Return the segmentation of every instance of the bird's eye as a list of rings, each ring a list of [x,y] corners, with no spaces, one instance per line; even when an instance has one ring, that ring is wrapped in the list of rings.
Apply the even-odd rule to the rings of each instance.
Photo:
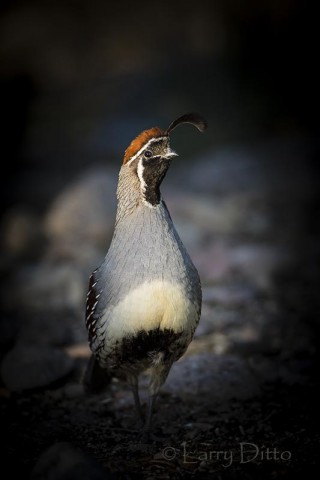
[[[150,158],[152,156],[152,152],[150,150],[146,150],[144,154],[144,155],[146,158]]]

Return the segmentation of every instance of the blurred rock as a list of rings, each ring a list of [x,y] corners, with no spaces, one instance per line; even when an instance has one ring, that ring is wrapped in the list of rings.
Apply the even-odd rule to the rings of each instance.
[[[7,301],[11,302],[15,301],[27,308],[44,311],[49,310],[56,310],[60,311],[64,309],[75,311],[82,311],[84,308],[89,276],[89,270],[87,274],[80,269],[77,265],[69,263],[55,264],[51,264],[47,261],[20,271],[16,283],[14,291],[8,293]]]
[[[192,259],[198,270],[203,283],[214,281],[219,281],[219,282],[227,280],[231,273],[231,267],[230,248],[226,242],[218,241],[212,241],[207,243],[200,248],[194,249],[192,253]]]
[[[210,196],[203,193],[181,192],[175,189],[174,194],[169,191],[165,198],[171,214],[174,220],[176,226],[184,241],[196,236],[197,240],[205,238],[208,233],[217,235],[244,234],[258,235],[265,234],[271,227],[271,221],[261,199],[261,195],[257,192],[251,193],[246,192],[238,193],[233,192],[228,195],[222,196]]]
[[[187,174],[188,178],[187,181],[198,191],[218,195],[230,195],[237,191],[244,191],[248,192],[249,189],[261,189],[261,185],[265,184],[266,179],[261,170],[261,163],[257,160],[257,156],[247,146],[239,145],[209,152],[198,160],[197,164],[191,165]],[[257,155],[261,158],[261,150]]]
[[[234,284],[232,285],[225,285],[205,287],[202,289],[203,295],[203,301],[208,303],[217,304],[222,304],[226,305],[230,307],[236,307],[241,305],[246,304],[254,299],[258,292],[252,287],[248,285]]]
[[[78,253],[87,245],[105,249],[109,242],[112,236],[114,226],[116,205],[116,195],[117,173],[104,169],[99,169],[91,171],[84,172],[80,178],[70,185],[61,193],[57,197],[49,209],[44,221],[44,228],[45,232],[53,246],[55,252],[58,256],[60,246],[63,258],[68,250],[73,258],[76,250]]]
[[[206,335],[210,333],[214,330],[215,326],[213,322],[212,321],[212,314],[213,316],[212,310],[213,310],[211,306],[210,306],[205,303],[202,304],[200,323],[199,321],[199,323],[196,329],[195,333],[195,337]]]
[[[244,244],[236,247],[230,253],[230,261],[233,269],[240,271],[246,276],[259,288],[267,290],[271,288],[276,274],[289,266],[292,259],[290,251],[276,245],[266,244]]]
[[[0,322],[0,354],[13,344],[16,338],[18,332],[21,325],[21,320],[17,316],[9,315],[1,315]]]
[[[24,258],[30,259],[39,257],[40,253],[44,250],[45,241],[40,220],[35,214],[35,213],[25,208],[16,207],[7,211],[2,221],[1,232],[3,248],[6,254],[13,257]]]
[[[258,378],[263,379],[264,383],[280,382],[285,385],[289,385],[302,384],[308,382],[310,371],[308,368],[304,368],[306,362],[300,358],[299,361],[293,357],[288,361],[280,357],[270,358],[257,354],[248,359],[252,370]],[[310,364],[306,366],[310,368]]]
[[[255,289],[268,290],[273,286],[274,276],[290,265],[292,261],[292,255],[290,250],[276,244],[256,243],[244,243],[239,241],[236,244],[232,245],[222,241],[211,242],[202,246],[202,249],[195,249],[192,256],[194,262],[198,269],[203,282],[229,282],[240,276],[246,284],[252,285],[253,292]]]
[[[66,442],[61,442],[55,444],[50,447],[41,455],[33,469],[31,475],[31,480],[106,480],[114,478],[112,474],[104,469],[96,460],[87,453]]]
[[[66,241],[51,243],[48,249],[47,249],[43,258],[43,262],[53,266],[57,263],[61,264],[63,261],[65,265],[75,265],[89,276],[94,269],[99,265],[100,265],[109,246],[108,242],[104,248],[99,249],[96,245],[74,242],[70,242],[66,237]]]
[[[263,197],[267,197],[289,195],[296,198],[301,196],[301,192],[305,193],[316,186],[316,180],[307,166],[306,162],[312,150],[312,143],[307,142],[300,138],[280,138],[276,137],[263,141],[257,141],[253,144],[240,144],[228,146],[210,151],[190,167],[187,172],[186,182],[192,186],[197,191],[227,197],[242,192],[250,196],[256,193]]]
[[[230,335],[230,331],[242,329],[245,324],[244,315],[248,320],[245,313],[237,307],[233,309],[226,306],[220,305],[214,306],[205,302],[204,302],[202,306],[201,318],[195,333],[196,338],[204,335],[208,336],[209,343],[211,342],[210,337],[211,332],[222,333],[228,336]]]
[[[258,381],[252,373],[250,367],[246,361],[239,357],[234,355],[216,355],[208,353],[204,353],[187,357],[173,365],[163,390],[181,397],[184,399],[197,397],[197,402],[210,402],[219,404],[234,399],[245,400],[253,397],[260,392]]]
[[[33,316],[26,316],[21,324],[21,327],[16,338],[17,343],[24,344],[30,344],[34,343],[41,344],[47,344],[55,346],[62,346],[70,344],[74,342],[76,337],[75,326],[78,322],[73,318],[72,314],[65,310],[60,312],[47,310],[46,312],[36,312],[31,315]]]
[[[74,361],[61,350],[47,345],[16,345],[4,358],[1,365],[1,376],[7,388],[11,391],[18,392],[35,388],[48,386],[68,375],[74,369]]]
[[[220,330],[215,328],[211,328],[207,334],[203,335],[197,334],[193,342],[189,346],[186,353],[185,352],[185,357],[192,356],[199,354],[207,353],[220,355],[228,353],[230,351],[231,343],[227,331]]]

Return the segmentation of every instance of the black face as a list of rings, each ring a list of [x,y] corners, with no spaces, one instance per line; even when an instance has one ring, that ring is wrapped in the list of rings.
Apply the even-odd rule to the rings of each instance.
[[[167,158],[158,156],[153,157],[149,158],[143,158],[142,161],[139,174],[142,176],[142,190],[145,201],[154,206],[159,204],[161,196],[160,193],[160,186],[165,176],[170,164],[171,159]]]
[[[147,144],[145,148],[136,160],[132,165],[140,182],[141,191],[144,201],[150,205],[155,206],[159,204],[161,196],[160,193],[160,186],[165,175],[169,167],[171,159],[176,154],[170,150],[169,141],[168,137],[164,137],[160,138],[156,138]]]

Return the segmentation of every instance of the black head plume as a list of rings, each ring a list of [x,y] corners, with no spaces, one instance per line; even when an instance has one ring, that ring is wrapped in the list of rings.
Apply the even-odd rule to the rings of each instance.
[[[188,123],[194,126],[201,132],[203,132],[207,127],[207,123],[205,119],[203,117],[196,113],[189,113],[181,116],[172,122],[165,132],[166,135],[169,135],[178,125]]]

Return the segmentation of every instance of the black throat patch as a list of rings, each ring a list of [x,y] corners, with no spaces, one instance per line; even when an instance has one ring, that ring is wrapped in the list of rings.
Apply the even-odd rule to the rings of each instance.
[[[153,206],[155,206],[159,204],[161,196],[160,193],[160,186],[165,176],[167,171],[170,164],[170,160],[159,156],[148,159],[143,159],[142,162],[143,171],[142,169],[143,191],[144,197],[146,201]]]

